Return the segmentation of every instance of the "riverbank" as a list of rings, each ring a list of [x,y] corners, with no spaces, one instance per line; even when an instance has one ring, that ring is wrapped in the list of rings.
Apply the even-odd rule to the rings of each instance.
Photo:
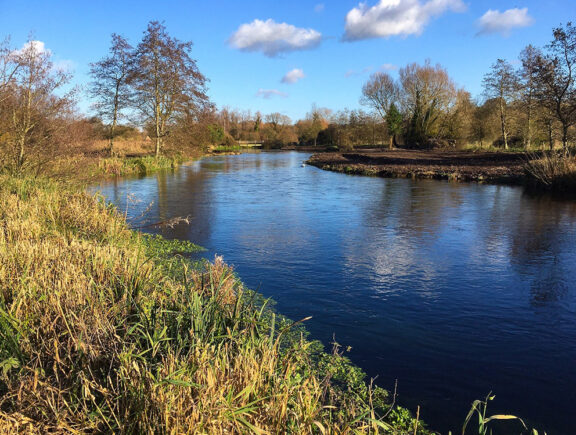
[[[148,175],[161,170],[174,169],[183,163],[198,157],[182,156],[184,155],[161,156],[157,157],[149,154],[141,155],[109,157],[98,154],[80,154],[69,157],[57,159],[46,166],[43,172],[52,179],[65,179],[73,181],[75,183],[88,184],[104,178],[133,175]]]
[[[466,181],[489,183],[521,184],[525,177],[524,167],[527,157],[524,153],[467,152],[449,151],[435,151],[403,150],[398,149],[361,152],[337,153],[326,153],[314,154],[306,163],[325,170],[350,174],[398,178],[415,178]]]
[[[191,263],[186,256],[199,248],[187,242],[172,242],[130,231],[122,215],[99,198],[48,180],[0,176],[0,213],[3,229],[0,234],[0,432],[180,432],[259,432],[328,433],[393,431],[399,433],[427,433],[421,422],[396,405],[384,390],[366,385],[362,372],[338,352],[325,353],[318,342],[306,340],[304,329],[270,310],[260,296],[245,288],[233,271],[218,258],[213,262]]]
[[[134,175],[145,176],[163,170],[175,169],[182,164],[205,156],[216,155],[237,155],[242,153],[235,151],[223,151],[215,150],[204,154],[200,153],[189,155],[176,154],[157,156],[146,153],[134,155],[110,157],[103,156],[98,153],[90,154],[83,154],[56,160],[50,164],[45,172],[53,178],[70,179],[81,183],[88,184],[104,178]]]

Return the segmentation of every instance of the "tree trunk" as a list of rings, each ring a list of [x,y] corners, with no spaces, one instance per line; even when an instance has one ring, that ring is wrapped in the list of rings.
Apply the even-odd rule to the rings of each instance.
[[[26,97],[25,112],[23,116],[23,120],[18,141],[19,149],[19,153],[17,161],[17,170],[20,171],[24,164],[25,159],[26,145],[26,137],[28,133],[31,129],[32,95],[32,90],[31,88],[33,80],[31,73],[28,79],[28,85],[26,89]]]
[[[506,125],[505,108],[503,99],[501,97],[500,102],[500,106],[501,128],[502,136],[503,140],[505,149],[507,150],[509,149],[508,144],[507,132]]]
[[[568,133],[569,125],[568,127],[567,123],[563,123],[562,128],[562,142],[563,150],[566,152],[568,148]]]
[[[156,109],[155,123],[156,143],[155,152],[155,156],[158,157],[160,156],[161,148],[161,136],[160,121],[159,106],[157,106]]]
[[[25,140],[25,135],[22,135],[19,139],[19,153],[17,163],[17,170],[20,171],[20,170],[24,164],[25,154],[25,144],[26,138]]]
[[[532,131],[532,108],[531,99],[528,104],[527,117],[527,138],[526,142],[525,147],[528,151],[531,145]]]
[[[114,145],[113,140],[114,130],[114,126],[112,126],[110,131],[110,135],[108,149],[108,153],[109,157],[113,157],[114,155]]]
[[[119,99],[119,83],[117,83],[116,88],[114,100],[114,104],[113,117],[110,133],[109,152],[109,156],[112,157],[115,155],[114,148],[114,135],[117,124],[118,115]]]
[[[161,118],[160,110],[161,110],[160,104],[161,104],[160,94],[160,90],[158,64],[157,58],[156,56],[155,72],[155,97],[154,101],[155,105],[155,119],[156,141],[155,156],[157,159],[160,155],[161,149],[161,130],[160,126]]]
[[[109,157],[114,157],[115,153],[114,146],[114,135],[117,123],[117,117],[116,110],[115,110],[112,124],[110,130],[109,152]]]
[[[389,148],[391,151],[394,147],[395,140],[395,136],[394,134],[390,136],[389,143]]]

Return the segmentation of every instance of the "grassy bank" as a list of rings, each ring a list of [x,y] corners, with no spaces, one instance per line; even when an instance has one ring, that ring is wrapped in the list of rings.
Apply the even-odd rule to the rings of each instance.
[[[362,372],[337,352],[324,353],[318,343],[307,340],[301,327],[274,313],[258,295],[246,289],[219,257],[212,263],[192,264],[184,256],[198,247],[185,242],[171,242],[130,231],[121,215],[101,200],[48,181],[0,176],[0,415],[0,433],[36,432],[183,433],[189,432],[324,433],[372,432],[427,433],[404,409],[390,406],[391,399],[383,389],[366,385]]]
[[[51,163],[44,171],[52,177],[59,178],[72,179],[76,182],[87,183],[107,177],[134,175],[147,175],[162,170],[175,168],[184,162],[194,157],[185,157],[181,155],[156,157],[151,155],[134,157],[105,157],[97,155],[92,156],[88,155],[79,155],[71,157],[59,159]]]
[[[242,151],[242,147],[239,145],[231,145],[229,146],[222,145],[214,147],[211,150],[212,153],[219,154],[235,153],[239,153]]]
[[[98,165],[95,169],[95,176],[104,176],[108,175],[121,176],[134,174],[141,175],[149,174],[161,170],[174,168],[186,160],[183,156],[178,155],[173,157],[159,156],[127,157],[121,158],[117,157],[107,158],[102,158],[98,161]]]

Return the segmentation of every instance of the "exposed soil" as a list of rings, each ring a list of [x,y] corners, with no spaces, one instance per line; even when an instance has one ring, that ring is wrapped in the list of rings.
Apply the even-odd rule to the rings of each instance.
[[[517,184],[521,183],[524,177],[523,163],[528,159],[527,154],[519,153],[473,152],[429,150],[398,150],[380,150],[344,153],[328,153],[314,154],[307,163],[325,170],[352,174],[399,178],[420,178],[483,182],[488,183],[500,183]]]

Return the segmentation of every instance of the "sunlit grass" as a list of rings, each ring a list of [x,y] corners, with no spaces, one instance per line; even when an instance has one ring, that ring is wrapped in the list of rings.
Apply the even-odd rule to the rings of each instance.
[[[240,152],[243,148],[239,145],[229,145],[231,146],[224,145],[221,145],[213,147],[211,149],[212,152],[220,153],[231,152]]]
[[[107,177],[134,175],[147,175],[161,170],[174,169],[184,162],[186,158],[180,155],[171,156],[116,157],[106,157],[98,156],[87,157],[82,155],[59,159],[53,162],[43,171],[52,178],[64,179],[70,180],[77,184],[79,182],[92,182]]]
[[[83,192],[65,190],[55,182],[0,176],[0,419],[0,433],[27,432],[198,433],[278,433],[427,432],[404,409],[389,406],[386,391],[366,384],[362,372],[336,351],[330,354],[322,352],[318,343],[307,340],[304,329],[269,309],[265,299],[246,289],[220,257],[211,263],[194,264],[184,258],[197,247],[184,241],[176,244],[130,231],[122,217],[113,208]]]
[[[148,156],[144,157],[122,158],[102,158],[98,160],[97,172],[103,175],[128,175],[133,174],[146,175],[160,170],[173,168],[183,161],[182,157]]]

